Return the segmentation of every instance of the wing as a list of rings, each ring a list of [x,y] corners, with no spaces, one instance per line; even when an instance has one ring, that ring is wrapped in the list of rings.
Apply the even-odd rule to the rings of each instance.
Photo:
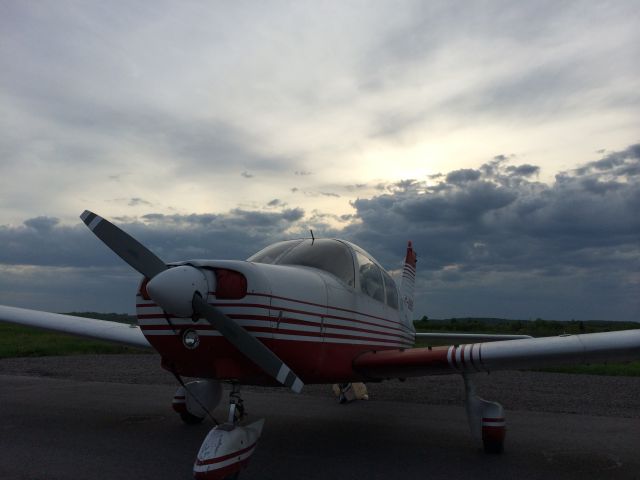
[[[465,342],[490,342],[504,340],[513,340],[517,339],[534,338],[527,335],[491,334],[458,333],[450,333],[446,332],[440,333],[425,333],[419,332],[415,334],[416,339],[423,339],[440,343],[445,342],[450,342],[459,344]]]
[[[152,348],[138,326],[115,322],[38,311],[6,306],[0,306],[0,321],[4,321],[34,327],[80,336],[103,340],[136,347]]]
[[[615,361],[631,361],[640,359],[640,329],[622,331],[553,337],[534,338],[467,344],[457,346],[388,350],[364,353],[354,360],[354,368],[369,379],[381,379],[453,373],[466,373],[499,370],[538,368],[557,365]]]

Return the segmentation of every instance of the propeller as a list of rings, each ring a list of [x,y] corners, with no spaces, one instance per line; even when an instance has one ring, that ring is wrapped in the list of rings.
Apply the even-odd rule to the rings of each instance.
[[[204,318],[244,355],[280,383],[299,393],[304,385],[294,372],[274,353],[245,329],[217,308],[207,303],[208,286],[206,278],[201,270],[190,265],[184,265],[170,268],[156,255],[132,237],[108,221],[92,212],[86,210],[81,216],[82,220],[97,237],[129,265],[150,280],[146,287],[150,297],[166,311],[179,316],[187,317]]]
[[[162,260],[132,237],[108,221],[92,212],[85,210],[80,217],[87,226],[96,236],[129,265],[147,278],[151,279],[168,268]]]

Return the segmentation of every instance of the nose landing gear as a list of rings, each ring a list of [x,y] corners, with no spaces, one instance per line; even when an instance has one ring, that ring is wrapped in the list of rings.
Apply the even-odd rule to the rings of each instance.
[[[264,423],[264,418],[247,425],[240,425],[246,415],[245,409],[240,393],[239,385],[235,384],[229,396],[229,407],[228,422],[215,427],[210,431],[202,444],[197,456],[193,469],[194,477],[199,480],[226,480],[237,479],[240,473],[247,465],[260,437]]]

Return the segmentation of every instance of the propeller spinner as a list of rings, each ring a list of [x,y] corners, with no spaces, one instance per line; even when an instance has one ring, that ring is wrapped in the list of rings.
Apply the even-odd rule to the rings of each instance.
[[[108,221],[92,212],[86,210],[80,217],[96,236],[129,265],[150,280],[147,285],[147,291],[152,299],[166,311],[181,317],[204,318],[243,354],[280,383],[299,393],[304,384],[290,368],[268,348],[232,319],[206,301],[208,286],[206,278],[201,270],[188,264],[170,268],[156,255],[132,237]]]

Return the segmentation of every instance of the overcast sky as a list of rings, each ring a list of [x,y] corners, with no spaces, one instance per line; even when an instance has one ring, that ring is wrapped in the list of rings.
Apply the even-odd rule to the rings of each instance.
[[[0,303],[57,311],[86,310],[132,312],[137,275],[98,242],[77,217],[86,208],[115,221],[168,261],[192,258],[244,258],[273,241],[314,233],[350,239],[372,253],[388,270],[398,270],[408,238],[419,252],[416,317],[489,316],[520,318],[640,320],[640,2],[595,2],[435,2],[50,2],[0,2]]]

